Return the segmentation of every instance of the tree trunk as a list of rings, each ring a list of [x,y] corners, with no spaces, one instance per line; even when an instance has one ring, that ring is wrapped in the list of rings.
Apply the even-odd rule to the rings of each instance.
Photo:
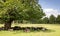
[[[5,22],[4,26],[4,30],[7,30],[11,28],[11,25],[13,21],[13,19],[8,20],[10,21]]]
[[[11,23],[5,22],[4,29],[5,30],[7,30],[11,28]]]

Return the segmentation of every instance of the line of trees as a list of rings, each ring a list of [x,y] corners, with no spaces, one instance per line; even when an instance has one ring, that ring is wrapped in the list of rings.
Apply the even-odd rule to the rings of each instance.
[[[36,23],[41,24],[60,24],[60,16],[59,14],[56,18],[54,15],[49,16],[51,17],[45,17],[41,19],[37,20],[31,19],[33,20],[28,21],[22,20],[18,20],[18,23],[29,23],[38,24]],[[15,20],[15,22],[16,22],[16,21]]]
[[[49,17],[46,17],[40,20],[40,23],[45,24],[60,24],[60,16],[59,14],[56,18],[54,15],[52,15],[48,18]]]

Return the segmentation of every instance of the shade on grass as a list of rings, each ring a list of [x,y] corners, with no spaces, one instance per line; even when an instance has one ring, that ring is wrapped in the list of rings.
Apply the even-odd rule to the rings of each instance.
[[[50,32],[41,32],[43,31],[37,32],[28,32],[16,31],[0,31],[0,36],[60,36],[60,25],[50,24],[19,24],[19,26],[24,26],[24,27],[28,26],[32,27],[31,26],[37,27],[35,26],[41,27],[42,26],[46,28],[48,28],[52,30],[56,30],[53,32],[54,31]],[[14,24],[14,26],[15,26],[15,25]],[[18,25],[17,24],[17,26],[18,26]]]

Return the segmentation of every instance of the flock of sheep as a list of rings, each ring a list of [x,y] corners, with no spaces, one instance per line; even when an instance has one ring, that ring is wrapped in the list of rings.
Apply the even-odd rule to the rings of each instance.
[[[49,30],[43,27],[26,27],[14,26],[16,27],[11,27],[11,29],[9,29],[10,31],[13,30],[13,31],[18,30],[23,30],[25,32],[36,31],[40,31],[40,30],[44,31]],[[0,30],[3,30],[3,28],[0,28]]]

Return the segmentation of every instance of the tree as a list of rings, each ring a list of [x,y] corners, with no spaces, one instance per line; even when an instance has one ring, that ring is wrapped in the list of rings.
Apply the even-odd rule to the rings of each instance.
[[[44,24],[48,24],[49,22],[49,20],[46,16],[44,19],[43,17],[43,22]]]
[[[60,15],[58,15],[56,19],[56,23],[60,24]]]
[[[41,7],[38,3],[39,0],[0,0],[0,19],[4,21],[2,22],[6,24],[4,26],[5,30],[7,30],[11,28],[11,26],[12,22],[18,20],[27,20],[28,21],[34,19],[38,20],[38,19],[42,18],[45,14],[43,13],[43,9]]]
[[[49,19],[49,23],[51,24],[55,24],[56,18],[54,15],[51,15]]]
[[[37,23],[39,24],[43,24],[43,19],[42,18],[38,20]]]

